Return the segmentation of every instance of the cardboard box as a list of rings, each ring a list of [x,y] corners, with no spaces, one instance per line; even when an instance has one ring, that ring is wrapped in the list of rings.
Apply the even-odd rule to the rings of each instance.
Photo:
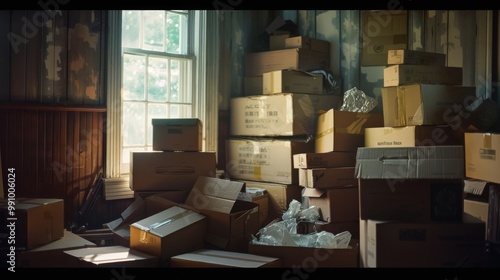
[[[216,156],[215,152],[180,152],[136,151],[131,153],[130,172],[130,188],[135,191],[154,191],[177,190],[190,190],[199,176],[215,176],[216,172]]]
[[[293,168],[293,155],[299,153],[309,153],[314,151],[314,144],[312,141],[308,142],[300,141],[277,139],[238,139],[235,138],[226,140],[227,154],[227,161],[226,168],[230,178],[238,180],[264,181],[266,182],[284,184],[299,184],[298,170]]]
[[[158,257],[163,261],[169,260],[173,256],[199,249],[204,247],[204,242],[207,231],[208,219],[204,215],[182,207],[177,206],[173,206],[169,208],[134,223],[130,225],[130,248]]]
[[[245,253],[219,250],[205,249],[202,249],[195,251],[171,257],[171,267],[182,268],[222,268],[226,267],[231,268],[258,268],[281,267],[281,260],[278,258],[268,257]]]
[[[369,148],[384,147],[407,147],[443,145],[464,145],[463,141],[456,136],[452,128],[447,125],[423,125],[419,126],[389,127],[365,128],[365,147]]]
[[[290,37],[290,32],[284,31],[276,31],[272,34],[270,34],[269,39],[269,50],[271,51],[276,50],[280,50],[285,49],[285,43],[286,39]]]
[[[319,115],[317,121],[317,131],[315,139],[315,152],[320,153],[336,151],[345,151],[356,152],[357,148],[364,146],[364,129],[368,127],[382,127],[384,122],[382,113],[360,113],[336,110],[337,109],[329,109],[329,110]]]
[[[424,125],[442,125],[447,124],[452,118],[458,108],[462,108],[465,112],[467,106],[476,99],[476,87],[468,86],[430,85],[428,84],[415,84],[406,86],[390,87],[382,87],[381,92],[383,111],[383,126],[390,127],[401,126]]]
[[[359,194],[357,185],[355,186],[320,189],[305,188],[303,195],[309,199],[309,206],[319,207],[321,220],[327,222],[336,222],[357,221],[359,218]]]
[[[500,150],[500,134],[490,133],[477,133],[467,132],[464,134],[465,148],[465,177],[496,183],[500,183],[500,159],[496,159],[496,152]]]
[[[331,108],[335,108],[340,104],[341,100],[340,96],[308,94],[282,93],[278,94],[243,97],[235,97],[231,98],[230,123],[230,134],[234,136],[283,136],[314,135],[316,128],[317,111],[321,110],[327,110]]]
[[[262,76],[263,73],[285,69],[296,69],[306,71],[322,69],[330,69],[330,57],[329,53],[315,51],[299,48],[295,48],[293,49],[289,49],[266,51],[262,52],[246,53],[244,58],[245,60],[244,68],[245,72],[244,76]]]
[[[246,76],[248,77],[244,77],[243,86],[244,84],[243,90],[244,96],[262,95],[264,93],[263,86],[263,76],[254,76],[250,77]]]
[[[466,213],[472,216],[477,218],[485,223],[486,230],[485,233],[485,239],[487,238],[488,228],[488,220],[489,206],[489,202],[486,202],[468,199],[464,198],[464,213]]]
[[[356,165],[356,177],[364,179],[464,179],[464,150],[463,146],[457,145],[451,146],[427,146],[392,148],[374,148],[360,147],[357,152]]]
[[[30,250],[57,240],[64,236],[64,200],[55,198],[17,198],[13,200],[6,198],[0,199],[0,218],[5,222],[5,226],[0,231],[0,240],[0,244],[12,244],[8,242],[10,236],[15,236],[15,248],[19,251]]]
[[[485,231],[485,224],[478,219],[465,215],[464,220],[458,223],[410,223],[406,222],[367,220],[366,253],[367,267],[450,267],[455,268],[465,266],[465,262],[473,266],[478,266],[484,261]]]
[[[361,23],[362,43],[361,66],[385,66],[387,63],[387,58],[388,50],[395,49],[406,49],[408,38],[407,32],[408,20],[407,12],[404,10],[374,10],[372,11],[365,11],[361,13]]]
[[[76,249],[64,251],[65,254],[72,267],[83,268],[110,268],[141,267],[159,267],[161,263],[159,258],[155,256],[123,246],[118,245],[116,246],[107,246],[101,247]]]
[[[179,203],[177,203],[158,195],[151,195],[144,198],[141,196],[136,196],[135,200],[120,214],[120,217],[105,224],[113,233],[115,237],[114,240],[118,245],[129,246],[130,242],[130,225],[138,221],[158,213],[171,207],[179,205]]]
[[[418,83],[424,84],[455,85],[463,85],[463,74],[462,67],[441,66],[431,65],[412,65],[400,64],[398,65],[390,65],[384,68],[383,74],[384,78],[383,86],[388,87],[413,84]]]
[[[134,191],[134,198],[141,197],[139,198],[146,199],[147,197],[154,196],[160,197],[180,204],[184,203],[191,190],[192,189],[188,189],[184,190],[180,190],[152,191]]]
[[[30,250],[21,252],[17,256],[16,263],[18,267],[29,267],[33,268],[38,267],[52,268],[63,267],[71,267],[71,263],[63,251],[92,247],[96,247],[96,244],[70,231],[64,230],[63,237],[47,244]]]
[[[320,94],[323,94],[323,75],[310,73],[304,71],[289,69],[284,69],[275,71],[263,73],[263,94],[290,93]]]
[[[342,268],[358,268],[359,246],[359,241],[352,239],[348,248],[331,249],[327,248],[300,247],[290,246],[274,246],[249,243],[248,253],[253,254],[272,257],[281,259],[282,263],[282,267],[292,268],[303,268],[312,269],[311,265],[315,264],[315,268]]]
[[[358,182],[355,176],[355,166],[351,167],[344,167],[322,168],[303,169],[299,169],[299,185],[308,188],[319,188],[321,189],[326,188],[346,186],[356,186]]]
[[[208,219],[208,227],[205,239],[206,242],[220,249],[244,252],[252,234],[256,234],[260,228],[259,225],[259,205],[255,203],[237,199],[240,192],[244,192],[245,184],[241,182],[215,178],[200,176],[193,187],[193,188],[187,199],[185,204],[205,215]]]
[[[360,219],[372,219],[385,220],[435,222],[456,222],[462,220],[463,208],[463,179],[359,179],[358,187],[359,191]]]
[[[299,169],[297,168],[306,169],[319,168],[342,167],[348,167],[355,166],[356,158],[356,152],[339,152],[331,151],[333,152],[317,153],[306,153],[294,154],[293,157],[294,168]]]
[[[287,210],[289,206],[290,202],[294,200],[301,201],[303,188],[297,184],[284,184],[265,182],[259,181],[241,180],[237,180],[246,184],[246,188],[261,188],[266,190],[269,195],[270,210],[274,210],[274,214],[270,211],[269,215],[273,218],[281,217],[281,214]]]
[[[154,151],[202,151],[203,147],[203,127],[201,121],[196,118],[182,118],[176,119],[152,119],[153,132],[152,147]]]
[[[387,64],[390,65],[400,64],[417,65],[425,65],[446,66],[446,54],[439,53],[433,52],[421,51],[405,49],[394,49],[392,50],[388,50]]]
[[[330,47],[331,45],[329,41],[314,38],[302,36],[292,36],[294,37],[289,37],[285,39],[285,48],[289,49],[292,48],[298,48],[321,52],[324,53],[330,53]]]

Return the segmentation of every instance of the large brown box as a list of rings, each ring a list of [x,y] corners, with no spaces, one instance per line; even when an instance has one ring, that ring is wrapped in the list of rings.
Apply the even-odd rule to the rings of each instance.
[[[331,45],[329,41],[314,38],[302,36],[292,36],[294,37],[289,37],[285,39],[285,48],[289,49],[290,48],[299,48],[326,53],[330,53],[330,47]]]
[[[298,170],[293,167],[293,154],[300,153],[314,152],[314,142],[310,141],[308,142],[282,139],[256,138],[254,139],[232,138],[226,140],[227,145],[227,171],[231,179],[242,180],[260,181],[283,184],[299,184],[299,179]]]
[[[195,118],[171,118],[167,119],[152,119],[153,132],[152,147],[154,151],[202,151],[203,131],[203,127],[201,121]]]
[[[384,81],[383,86],[387,87],[405,85],[418,83],[427,84],[454,85],[462,85],[463,81],[463,72],[461,67],[426,65],[410,65],[401,64],[397,65],[391,65],[384,68]]]
[[[396,220],[400,221],[417,222],[456,222],[461,221],[463,210],[463,179],[359,179],[359,191],[360,219]]]
[[[471,266],[475,267],[480,266],[484,263],[485,251],[485,241],[484,237],[485,231],[485,224],[481,220],[464,214],[464,219],[456,223],[412,222],[377,220],[367,220],[366,229],[366,255],[360,257],[366,261],[366,267],[388,268],[401,267],[449,267],[454,268]]]
[[[463,140],[458,138],[451,127],[447,125],[422,125],[418,126],[389,127],[365,128],[365,147],[411,147],[429,145],[463,145]]]
[[[216,171],[216,156],[215,152],[172,152],[146,151],[144,152],[131,152],[130,175],[130,188],[135,191],[153,191],[176,190],[190,190],[199,176],[210,176],[215,177]]]
[[[245,183],[246,188],[261,188],[266,190],[269,195],[270,216],[274,216],[271,214],[280,214],[277,216],[281,217],[281,214],[288,209],[290,203],[294,200],[301,201],[303,188],[297,184],[285,184],[273,183],[260,181],[242,180],[238,180]],[[270,212],[274,211],[275,213]]]
[[[327,188],[345,186],[354,186],[358,184],[355,174],[355,167],[353,166],[351,167],[343,167],[321,168],[303,169],[299,169],[299,185],[308,188]]]
[[[443,125],[451,122],[457,108],[461,108],[465,111],[467,106],[476,99],[476,88],[472,86],[458,86],[442,85],[420,84],[407,85],[392,87],[382,87],[381,92],[383,111],[383,126],[389,127],[419,125]]]
[[[343,111],[333,109],[329,109],[329,110],[319,115],[317,121],[317,130],[315,140],[315,152],[319,153],[335,151],[356,151],[358,147],[364,147],[364,129],[368,127],[382,127],[384,123],[382,113],[362,113]]]
[[[204,215],[208,218],[208,226],[205,238],[206,242],[215,248],[233,251],[245,252],[252,235],[257,233],[259,229],[259,205],[255,203],[237,199],[240,192],[244,192],[245,184],[241,182],[215,178],[200,176],[197,180],[184,204]]]
[[[167,261],[173,256],[184,253],[203,248],[208,222],[207,217],[189,209],[177,206],[173,206],[162,211],[138,221],[130,225],[130,248],[139,251],[158,257],[163,261]]]
[[[315,153],[306,153],[294,154],[293,157],[294,168],[301,168],[305,169],[316,168],[342,167],[355,166],[356,160],[356,152],[339,152],[331,151],[333,152]]]
[[[271,94],[242,97],[235,97],[231,98],[230,127],[230,134],[233,136],[264,136],[268,137],[285,136],[314,135],[316,127],[316,122],[318,111],[325,110],[332,108],[337,108],[341,101],[340,96],[314,94],[294,93],[280,93],[276,94]]]
[[[15,246],[16,250],[29,250],[44,245],[48,244],[61,238],[64,236],[64,200],[55,198],[17,198],[12,200],[5,198],[0,199],[0,218],[6,223],[0,231],[6,234],[0,240],[2,244],[14,245],[8,241],[13,235],[15,242]]]
[[[295,48],[291,49],[287,49],[250,53],[245,54],[245,76],[262,76],[263,73],[285,69],[294,69],[306,71],[312,70],[323,69],[329,70],[330,66],[330,58],[329,53],[314,51],[301,48]]]
[[[279,70],[263,73],[263,93],[266,94],[289,93],[322,94],[323,94],[323,76],[320,74],[315,74],[304,71],[289,69],[282,70]]]

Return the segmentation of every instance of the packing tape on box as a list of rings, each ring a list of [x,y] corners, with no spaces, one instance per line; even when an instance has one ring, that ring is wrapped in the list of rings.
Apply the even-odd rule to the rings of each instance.
[[[356,134],[364,134],[364,126],[370,116],[370,114],[366,113],[359,113],[356,115],[357,119],[345,128],[338,128],[334,130],[339,133]]]
[[[491,144],[492,140],[491,142],[491,134],[487,133],[483,133],[482,137],[483,139],[483,148],[491,149],[492,145]]]
[[[399,126],[405,126],[406,124],[406,116],[405,103],[406,105],[405,98],[405,87],[403,86],[398,86],[396,90],[397,100],[397,105],[396,103],[397,109],[397,120],[396,124]]]
[[[148,243],[148,237],[147,239],[148,234],[150,231],[168,224],[185,217],[191,214],[193,212],[189,210],[185,211],[177,214],[164,220],[154,223],[151,225],[146,227],[141,225],[135,225],[139,227],[140,227],[141,233],[140,232],[140,237],[139,239],[141,243]]]

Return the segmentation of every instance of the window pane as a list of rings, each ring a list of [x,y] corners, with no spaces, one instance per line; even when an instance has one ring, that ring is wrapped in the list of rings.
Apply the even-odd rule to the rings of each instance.
[[[123,102],[123,124],[122,128],[123,138],[123,146],[132,146],[145,145],[145,137],[146,133],[145,122],[145,107],[144,103],[127,102]]]
[[[122,16],[122,43],[123,47],[136,48],[140,48],[140,38],[139,34],[140,26],[140,11],[123,11]]]
[[[122,151],[122,163],[130,163],[130,159],[131,157],[130,153],[133,151],[144,151],[147,149],[143,148],[124,148]],[[128,167],[127,170],[125,171],[128,171]]]
[[[167,101],[168,87],[168,74],[167,69],[168,63],[168,59],[162,58],[154,58],[150,57],[148,65],[148,101],[154,101],[163,102]]]
[[[191,61],[187,60],[172,60],[171,63],[170,90],[171,100],[172,102],[187,103],[192,103],[192,82],[190,73],[192,72]]]
[[[170,112],[169,117],[174,118],[191,118],[192,116],[192,106],[190,105],[186,105],[172,104],[169,109]]]
[[[145,100],[145,67],[146,61],[144,56],[124,54],[123,73],[123,86],[124,100]]]
[[[166,118],[168,117],[167,104],[148,104],[148,123],[147,121],[148,127],[148,138],[147,145],[152,146],[152,119],[155,118]]]
[[[166,27],[166,52],[178,54],[187,54],[187,14],[179,14],[175,13],[167,12]]]
[[[165,11],[143,11],[143,20],[144,24],[143,37],[143,49],[148,50],[160,51],[164,51],[164,41]]]

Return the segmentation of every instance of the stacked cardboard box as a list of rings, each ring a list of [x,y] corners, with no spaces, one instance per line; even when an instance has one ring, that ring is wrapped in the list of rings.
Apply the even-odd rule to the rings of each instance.
[[[388,64],[384,71],[384,85],[382,92],[384,126],[365,129],[365,147],[357,148],[356,173],[359,184],[361,265],[365,267],[444,267],[468,265],[483,258],[485,228],[484,222],[470,215],[465,214],[463,210],[464,168],[464,154],[463,139],[458,138],[447,121],[455,109],[475,99],[475,88],[461,85],[462,73],[460,68],[444,66],[444,55],[406,50],[388,51]]]
[[[245,54],[245,73],[244,96],[231,98],[230,129],[230,137],[227,141],[227,172],[230,179],[245,182],[248,187],[265,189],[269,196],[270,212],[266,221],[260,221],[261,226],[278,217],[285,211],[292,200],[301,200],[301,188],[298,184],[298,171],[294,169],[292,158],[294,154],[314,151],[314,144],[311,140],[316,128],[317,111],[339,106],[340,97],[324,93],[323,76],[319,74],[311,74],[308,70],[329,68],[330,42],[302,36],[291,36],[280,34],[270,36],[269,51]],[[258,86],[250,91],[248,85],[250,80],[256,81]]]
[[[203,176],[215,177],[216,173],[216,157],[215,152],[202,151],[203,148],[202,143],[202,124],[200,120],[195,118],[180,118],[178,119],[152,119],[153,132],[152,133],[152,151],[135,151],[131,152],[130,174],[130,187],[134,192],[135,196],[139,195],[146,196],[153,194],[161,193],[169,196],[170,199],[177,202],[184,202],[198,177]]]

